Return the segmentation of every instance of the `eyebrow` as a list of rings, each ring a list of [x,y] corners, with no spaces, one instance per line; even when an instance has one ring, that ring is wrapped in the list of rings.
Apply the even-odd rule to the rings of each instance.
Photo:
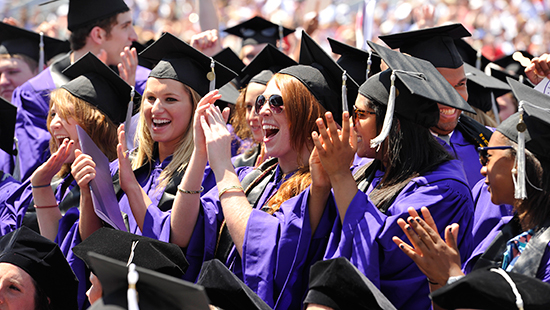
[[[456,84],[454,87],[455,87],[462,83],[466,83],[468,79],[466,78],[468,77],[465,77],[462,79],[457,83]]]

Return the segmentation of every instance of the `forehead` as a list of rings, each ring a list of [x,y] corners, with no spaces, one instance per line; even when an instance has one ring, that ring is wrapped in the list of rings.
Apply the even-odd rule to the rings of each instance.
[[[464,66],[462,66],[458,68],[436,68],[439,73],[453,86],[455,85],[462,80],[466,78],[465,72],[464,70]]]
[[[356,107],[360,109],[367,109],[369,105],[369,100],[364,96],[360,94],[359,94],[356,99],[355,104]]]
[[[275,81],[271,80],[267,85],[267,86],[264,92],[262,93],[265,95],[270,95],[275,94],[282,95],[282,94],[280,90],[276,84]]]
[[[492,135],[488,146],[503,146],[510,145],[510,143],[509,139],[500,132],[499,131],[495,131]]]
[[[0,55],[0,69],[4,67],[15,68],[15,67],[20,68],[24,66],[28,67],[28,66],[24,60],[20,58],[11,56],[6,54],[2,54],[4,55]]]
[[[132,16],[131,11],[125,11],[127,12],[119,13],[117,16],[117,25],[123,24],[128,22],[132,22]]]

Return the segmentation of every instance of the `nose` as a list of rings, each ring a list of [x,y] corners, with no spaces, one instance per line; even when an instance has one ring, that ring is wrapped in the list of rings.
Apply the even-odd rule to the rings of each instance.
[[[152,114],[158,114],[163,112],[164,110],[163,104],[159,98],[156,98],[154,102],[151,110],[152,112]]]
[[[50,128],[51,130],[58,129],[62,127],[61,120],[61,119],[59,115],[60,114],[56,114],[51,120],[50,124]]]
[[[136,32],[133,26],[131,26],[129,39],[133,42],[137,41],[138,37]]]
[[[4,73],[0,73],[0,85],[6,85],[10,83],[8,77],[7,79],[7,75]]]
[[[487,175],[487,166],[482,166],[482,168],[480,170],[481,176],[482,174],[485,178]]]
[[[272,112],[269,106],[268,99],[266,99],[264,103],[261,107],[259,113],[257,114],[261,116],[265,115],[273,113]]]

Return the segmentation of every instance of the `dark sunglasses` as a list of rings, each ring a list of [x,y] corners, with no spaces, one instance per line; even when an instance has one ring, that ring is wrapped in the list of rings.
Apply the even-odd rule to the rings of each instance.
[[[353,116],[354,120],[357,119],[364,119],[366,118],[368,114],[375,115],[376,113],[372,111],[370,111],[359,109],[354,105],[353,106]]]
[[[260,34],[261,36],[268,37],[274,37],[277,32],[277,27],[269,27],[258,31],[254,29],[246,28],[241,28],[240,31],[243,37],[246,37],[244,38],[255,36],[256,34]]]
[[[268,102],[269,100],[269,105],[271,110],[274,114],[278,114],[282,112],[284,105],[283,99],[281,95],[275,94],[267,98],[263,95],[259,95],[256,100],[255,105],[255,113],[258,114],[266,102],[266,98]]]
[[[500,150],[511,149],[514,147],[510,146],[496,146],[492,147],[479,147],[477,148],[479,155],[479,159],[482,166],[486,166],[487,165],[488,157],[488,150]]]

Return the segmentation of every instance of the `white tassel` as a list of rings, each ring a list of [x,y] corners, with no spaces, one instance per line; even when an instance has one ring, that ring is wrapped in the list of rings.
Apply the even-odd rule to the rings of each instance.
[[[350,110],[348,108],[347,91],[347,85],[346,87],[347,75],[345,69],[342,75],[342,112],[346,112]]]
[[[43,36],[44,36],[43,32],[40,32],[39,54],[38,71],[38,73],[42,72],[44,68],[45,60],[44,45]]]
[[[367,62],[366,79],[367,81],[368,79],[371,71],[372,59],[372,51],[369,51],[369,56]]]
[[[134,106],[134,102],[133,102],[135,94],[135,90],[134,86],[131,86],[130,99],[127,109],[126,114],[125,122],[125,126],[126,146],[128,151],[133,150],[134,146],[134,133],[131,127],[132,114]]]
[[[216,83],[215,66],[215,62],[213,58],[211,56],[211,65],[210,63],[211,70],[210,75],[211,73],[211,78],[208,79],[210,80],[209,91],[215,90],[213,89],[217,88],[215,87]]]
[[[518,147],[516,157],[516,174],[512,173],[515,189],[514,198],[523,200],[527,198],[525,179],[526,179],[525,162],[525,131],[526,127],[523,119],[524,107],[523,109],[524,101],[521,101],[519,105],[518,111],[520,112],[520,120],[517,126],[518,132]]]
[[[376,137],[370,141],[370,147],[373,148],[379,147],[384,140],[388,137],[391,127],[393,121],[393,117],[395,105],[395,101],[396,93],[394,84],[395,82],[395,71],[392,73],[390,78],[391,82],[390,90],[387,109],[382,128],[381,133]]]
[[[491,99],[492,109],[495,119],[495,120],[498,126],[501,123],[499,115],[498,110],[497,104],[495,99],[494,94],[495,93],[491,92]]]
[[[481,63],[482,55],[481,50],[478,50],[476,56],[476,61],[475,65],[476,69],[481,70]]]
[[[128,287],[127,294],[128,306],[128,310],[139,310],[138,300],[138,296],[136,288],[136,285],[139,279],[139,275],[137,271],[135,269],[136,267],[134,263],[130,264],[128,270],[129,270],[127,278],[128,278]]]
[[[279,39],[279,45],[278,47],[280,51],[283,51],[283,45],[284,31],[283,33],[284,28],[283,28],[282,24],[280,24],[278,25]]]

